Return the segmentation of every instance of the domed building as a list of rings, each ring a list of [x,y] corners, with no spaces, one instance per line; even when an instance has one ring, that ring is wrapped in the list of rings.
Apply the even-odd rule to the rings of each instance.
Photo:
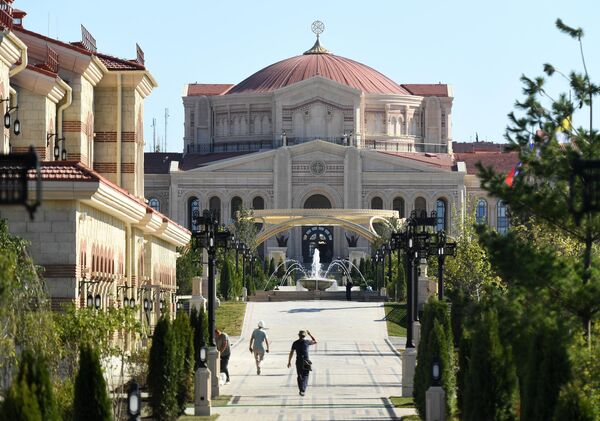
[[[304,53],[267,66],[237,84],[189,84],[184,87],[185,128],[183,153],[147,153],[145,163],[145,187],[151,205],[191,229],[195,229],[191,216],[194,210],[215,209],[223,223],[230,223],[240,207],[255,209],[258,221],[270,226],[261,237],[260,253],[271,256],[283,253],[286,257],[308,262],[315,247],[321,249],[321,259],[326,261],[338,257],[356,259],[369,253],[370,236],[358,226],[371,225],[373,217],[405,217],[413,210],[438,211],[438,229],[449,228],[452,216],[463,214],[468,193],[485,202],[482,215],[488,223],[495,225],[496,204],[484,197],[476,177],[471,153],[468,167],[459,154],[453,154],[451,123],[453,91],[447,84],[399,84],[367,65],[334,54],[322,46],[318,35],[315,44]],[[495,151],[483,160],[492,164],[501,151]],[[299,215],[311,217],[281,225]],[[334,215],[345,215],[345,223],[339,223]],[[352,240],[357,233],[358,243]]]

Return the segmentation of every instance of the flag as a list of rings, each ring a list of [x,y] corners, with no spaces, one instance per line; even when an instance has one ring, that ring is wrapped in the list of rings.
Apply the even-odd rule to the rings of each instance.
[[[559,127],[557,128],[556,133],[556,137],[558,142],[561,143],[567,143],[571,140],[570,139],[568,132],[572,131],[572,125],[571,116],[569,116],[562,120],[562,121]]]
[[[516,166],[516,167],[511,170],[507,175],[505,179],[505,183],[511,188],[515,179],[519,174],[521,172],[522,162],[519,162]]]

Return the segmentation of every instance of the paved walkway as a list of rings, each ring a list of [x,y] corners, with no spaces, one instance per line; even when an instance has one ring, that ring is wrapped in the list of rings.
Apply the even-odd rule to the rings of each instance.
[[[221,394],[234,396],[227,407],[213,408],[213,412],[220,414],[219,421],[236,420],[372,420],[399,419],[404,415],[416,413],[411,409],[396,409],[388,402],[388,396],[401,396],[401,360],[387,339],[382,303],[331,301],[294,301],[286,302],[248,303],[242,336],[233,349],[229,367],[232,383],[221,387]],[[290,348],[300,329],[310,330],[319,343],[311,347],[310,356],[314,368],[310,375],[306,396],[302,397],[298,394],[294,361],[291,369],[286,368]],[[271,345],[271,352],[266,355],[261,376],[257,375],[252,356],[248,349],[249,336],[260,320],[265,321]]]

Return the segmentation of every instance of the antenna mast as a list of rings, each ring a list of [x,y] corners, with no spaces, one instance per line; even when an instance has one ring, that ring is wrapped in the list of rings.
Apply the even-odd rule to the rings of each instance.
[[[156,118],[154,118],[152,119],[152,123],[151,125],[153,129],[153,141],[152,152],[157,152],[156,135]]]
[[[165,108],[165,128],[164,145],[164,149],[165,153],[167,149],[167,126],[168,122],[169,112],[168,108]]]

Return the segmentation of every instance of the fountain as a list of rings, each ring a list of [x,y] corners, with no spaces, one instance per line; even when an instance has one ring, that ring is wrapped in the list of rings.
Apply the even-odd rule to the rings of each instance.
[[[298,282],[303,287],[309,290],[318,290],[322,291],[327,290],[337,290],[337,283],[335,279],[332,279],[321,276],[321,272],[320,253],[316,247],[313,254],[313,259],[311,267],[311,272],[309,276],[305,276],[301,278]]]

